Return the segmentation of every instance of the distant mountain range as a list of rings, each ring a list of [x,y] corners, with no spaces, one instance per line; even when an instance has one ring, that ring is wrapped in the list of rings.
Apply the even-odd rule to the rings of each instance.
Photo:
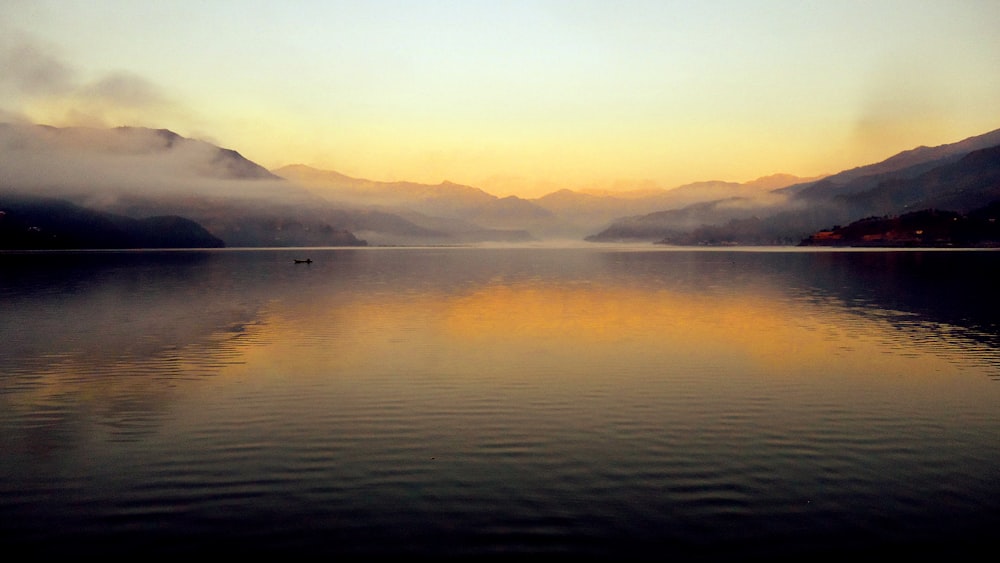
[[[434,185],[405,182],[381,182],[352,178],[333,171],[320,170],[302,165],[293,165],[273,170],[275,174],[310,188],[317,194],[342,205],[375,208],[402,216],[418,225],[468,237],[474,234],[487,232],[495,238],[485,240],[528,240],[558,238],[581,239],[621,217],[646,212],[652,209],[675,209],[701,202],[734,197],[759,198],[775,187],[784,187],[806,179],[788,175],[776,175],[744,183],[710,181],[693,183],[672,189],[649,189],[620,192],[588,192],[563,189],[535,199],[527,199],[511,196],[500,198],[478,188],[446,182]]]
[[[796,244],[816,233],[865,218],[896,216],[927,208],[964,214],[1000,199],[1000,130],[939,147],[919,147],[882,161],[821,178],[806,179],[780,174],[742,183],[706,181],[673,188],[612,192],[559,190],[539,198],[497,197],[475,187],[445,182],[436,185],[365,180],[297,164],[269,171],[232,150],[163,130],[124,127],[112,129],[64,128],[19,124],[0,124],[0,248],[219,246],[337,246],[524,242],[555,238],[598,241],[636,241],[671,244]]]
[[[703,202],[684,207],[622,218],[587,240],[595,241],[639,240],[682,245],[708,244],[795,244],[818,231],[868,217],[898,215],[924,209],[937,209],[965,213],[1000,199],[1000,129],[952,144],[919,148],[903,152],[881,162],[852,169],[820,179],[769,191],[765,198],[736,197]]]
[[[553,223],[555,218],[549,211],[527,200],[516,197],[499,198],[474,187],[445,182],[435,185],[420,184],[411,182],[381,182],[349,177],[334,171],[321,170],[302,165],[294,165],[276,169],[274,173],[307,188],[332,203],[346,209],[361,209],[371,212],[376,211],[400,217],[436,236],[433,242],[512,241],[527,241],[535,238],[529,231],[541,231]],[[372,228],[366,235],[381,239],[387,234]]]

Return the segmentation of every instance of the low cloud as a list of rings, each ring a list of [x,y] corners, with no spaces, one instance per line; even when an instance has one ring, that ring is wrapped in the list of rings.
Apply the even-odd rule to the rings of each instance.
[[[118,72],[104,77],[93,83],[84,86],[80,91],[83,96],[106,103],[110,102],[131,107],[140,107],[152,105],[161,105],[167,103],[164,97],[151,82],[137,75],[123,72]]]
[[[198,195],[216,198],[265,199],[291,199],[302,196],[288,183],[275,177],[235,153],[205,142],[181,137],[169,131],[143,128],[104,129],[83,127],[59,128],[29,124],[0,124],[0,191],[9,190],[74,199],[80,201],[79,197],[98,198],[105,202],[123,195],[137,196]]]
[[[74,91],[76,81],[75,72],[49,49],[38,43],[23,39],[12,42],[8,40],[0,43],[0,68],[5,69],[0,75],[0,88],[8,95],[13,95],[21,98],[39,96],[65,95]]]
[[[67,62],[55,48],[26,36],[0,38],[0,68],[5,69],[0,75],[0,119],[7,121],[21,121],[28,120],[63,126],[96,126],[143,125],[150,117],[162,119],[183,116],[186,112],[168,96],[163,88],[141,76],[127,71],[115,71],[96,76],[86,76]]]

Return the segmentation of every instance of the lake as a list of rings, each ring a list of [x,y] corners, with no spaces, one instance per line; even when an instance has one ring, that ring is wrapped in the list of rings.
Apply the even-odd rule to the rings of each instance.
[[[233,555],[546,556],[707,560],[868,554],[969,555],[992,546],[1000,516],[1000,251],[764,248],[712,249],[597,245],[574,247],[474,247],[2,253],[0,262],[0,546],[44,556]]]

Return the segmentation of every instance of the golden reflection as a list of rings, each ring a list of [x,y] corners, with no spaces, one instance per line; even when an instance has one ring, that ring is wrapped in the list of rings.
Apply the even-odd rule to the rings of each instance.
[[[472,342],[494,342],[508,340],[562,341],[571,347],[583,342],[588,348],[633,350],[638,346],[654,354],[725,355],[766,367],[822,363],[837,350],[834,341],[851,336],[844,330],[845,315],[829,309],[820,310],[814,305],[795,306],[763,293],[724,296],[665,291],[654,292],[628,288],[519,288],[497,287],[455,300],[447,320],[447,329],[452,338]],[[855,319],[850,322],[855,329],[858,345],[865,345],[865,334],[873,332]],[[837,333],[838,339],[831,338],[831,333]]]
[[[234,331],[230,318],[219,318],[213,335],[190,333],[191,342],[172,342],[165,349],[146,355],[99,355],[90,350],[39,364],[32,385],[6,392],[5,408],[32,409],[72,397],[79,410],[101,413],[103,420],[125,419],[135,412],[158,413],[189,396],[231,390],[233,385],[273,386],[290,381],[329,384],[370,377],[435,376],[456,378],[489,377],[521,381],[543,376],[556,380],[642,377],[696,371],[739,377],[783,378],[813,385],[828,377],[849,377],[875,385],[896,385],[895,375],[940,386],[961,369],[942,348],[908,338],[886,320],[861,316],[836,301],[792,300],[764,287],[732,294],[593,284],[516,284],[475,285],[451,292],[440,290],[374,293],[367,289],[285,296]],[[204,326],[210,319],[189,314]]]
[[[955,370],[948,360],[911,349],[906,359],[888,349],[886,334],[896,332],[886,321],[862,317],[843,309],[841,304],[795,301],[762,291],[720,295],[617,286],[513,285],[480,286],[459,294],[434,292],[355,299],[342,295],[321,303],[310,303],[268,318],[266,325],[268,348],[246,350],[254,362],[277,362],[300,373],[332,377],[351,366],[388,371],[405,371],[429,364],[441,371],[461,373],[520,363],[526,365],[570,366],[584,359],[611,366],[626,356],[633,365],[664,363],[730,365],[745,371],[759,370],[773,377],[801,377],[803,373],[848,375],[941,373]]]

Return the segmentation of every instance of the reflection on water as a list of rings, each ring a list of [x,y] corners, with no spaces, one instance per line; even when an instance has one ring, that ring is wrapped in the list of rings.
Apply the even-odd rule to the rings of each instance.
[[[1000,254],[993,252],[620,249],[570,248],[309,249],[312,264],[293,264],[302,250],[251,250],[0,254],[0,367],[0,520],[3,545],[69,553],[202,552],[211,548],[258,553],[577,554],[795,556],[833,549],[973,549],[1000,520],[998,409],[1000,405],[1000,306],[993,295]]]

